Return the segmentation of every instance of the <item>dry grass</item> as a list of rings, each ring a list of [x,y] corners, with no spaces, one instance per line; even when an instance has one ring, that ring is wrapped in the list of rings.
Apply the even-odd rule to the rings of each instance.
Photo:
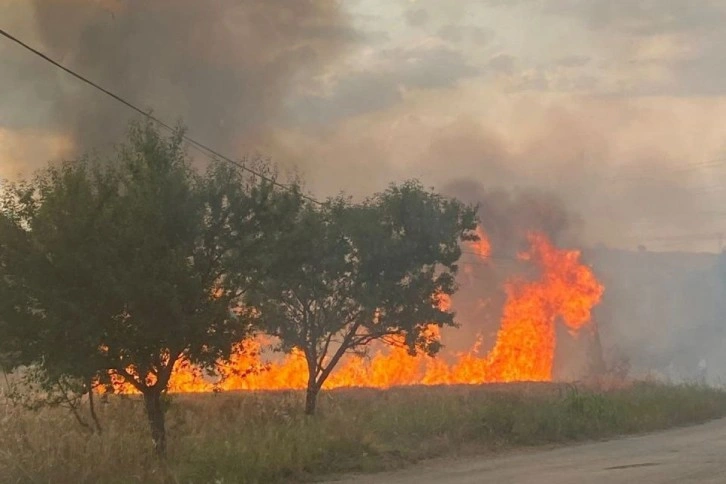
[[[578,389],[572,386],[531,384],[472,387],[401,388],[386,391],[358,390],[328,392],[321,396],[319,417],[306,418],[302,413],[300,393],[189,395],[176,396],[168,415],[169,451],[168,467],[162,469],[150,455],[150,439],[140,404],[134,399],[115,398],[98,409],[104,426],[104,435],[91,435],[83,431],[70,415],[58,408],[33,412],[5,403],[0,414],[0,481],[5,482],[82,483],[170,482],[191,483],[263,483],[307,480],[327,474],[350,471],[374,471],[403,465],[424,458],[458,452],[465,448],[487,450],[598,438],[706,421],[726,414],[726,392],[702,387],[643,384],[606,392]]]

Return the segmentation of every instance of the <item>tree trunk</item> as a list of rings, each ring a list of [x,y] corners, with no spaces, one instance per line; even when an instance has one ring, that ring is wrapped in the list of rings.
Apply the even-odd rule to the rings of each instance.
[[[93,385],[89,383],[89,408],[90,414],[95,425],[96,433],[101,434],[102,432],[102,428],[99,420],[95,410],[94,396],[94,392]]]
[[[152,440],[154,448],[154,452],[157,457],[161,459],[165,458],[166,454],[166,444],[165,421],[165,417],[161,402],[161,393],[155,389],[151,389],[143,394],[146,412],[150,427]]]
[[[314,415],[316,409],[317,397],[319,392],[319,388],[314,379],[310,379],[308,383],[306,394],[305,411],[305,415]]]

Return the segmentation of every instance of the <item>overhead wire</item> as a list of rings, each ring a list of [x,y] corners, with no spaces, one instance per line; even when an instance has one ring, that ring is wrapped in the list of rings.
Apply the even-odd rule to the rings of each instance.
[[[130,101],[93,81],[81,74],[62,64],[3,29],[0,27],[0,35],[8,39],[77,79],[99,91],[137,113],[158,124],[170,132],[174,132],[175,128],[158,117],[140,108]],[[291,190],[293,188],[283,184],[224,155],[218,151],[198,141],[187,135],[183,135],[183,139],[193,147],[206,156],[215,157],[231,164],[240,169],[269,182],[281,189]],[[315,198],[302,194],[304,198],[319,205],[323,203]],[[516,261],[519,259],[496,256],[497,259]],[[473,251],[467,254],[479,255]]]
[[[4,37],[77,79],[110,97],[128,108],[154,122],[171,132],[176,132],[175,128],[168,123],[150,113],[145,111],[126,99],[71,69],[67,67],[3,29],[0,27],[0,35]],[[281,189],[292,190],[291,186],[286,185],[264,174],[228,157],[207,145],[184,134],[183,139],[198,151],[211,159],[215,158],[226,162],[263,180]],[[322,202],[308,195],[301,194],[302,198],[322,206]]]
[[[104,94],[133,111],[147,118],[170,132],[174,132],[175,128],[160,118],[140,108],[132,102],[95,82],[83,75],[64,65],[0,27],[0,36],[4,37],[71,76]],[[189,145],[208,158],[221,160],[262,179],[281,189],[292,190],[292,186],[286,185],[223,154],[217,150],[185,134],[183,138]],[[726,164],[722,157],[699,163],[691,163],[674,171],[688,170],[703,167],[712,167]],[[611,182],[634,180],[634,178],[615,176],[607,180]],[[301,194],[301,196],[309,201],[319,205],[324,203],[309,195]],[[494,259],[513,261],[518,261],[519,259],[500,256],[491,256],[486,259]],[[714,185],[706,189],[726,189],[726,185]],[[644,240],[655,240],[664,238],[649,238]]]

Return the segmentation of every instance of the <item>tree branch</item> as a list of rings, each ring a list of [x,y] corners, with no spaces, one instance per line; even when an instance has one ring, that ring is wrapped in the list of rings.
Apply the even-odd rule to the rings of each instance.
[[[183,351],[178,351],[176,352],[170,352],[169,360],[166,364],[162,366],[157,376],[157,381],[155,386],[160,386],[162,390],[166,390],[170,379],[173,372],[174,365],[179,359],[182,355]]]
[[[60,378],[57,378],[55,381],[61,392],[62,397],[66,402],[69,409],[79,424],[85,429],[91,432],[93,431],[88,423],[83,420],[78,412],[78,405],[71,401],[68,395],[68,391],[63,385]]]
[[[316,383],[317,386],[322,386],[322,384],[330,374],[335,366],[350,347],[350,344],[354,336],[361,324],[360,322],[355,322],[344,338],[339,347],[334,354],[329,363],[321,372],[318,376]]]
[[[89,392],[88,390],[89,398],[89,411],[97,432],[100,434],[102,433],[102,428],[99,420],[95,410],[94,397],[94,391],[93,382],[90,378],[88,384]]]
[[[318,373],[319,369],[322,369],[322,364],[323,366],[324,359],[327,355],[327,353],[333,336],[330,332],[326,338],[325,343],[322,350],[319,355],[319,357],[316,363],[316,378]]]
[[[148,387],[143,383],[138,380],[130,373],[126,369],[122,367],[112,368],[112,371],[122,376],[123,379],[130,384],[137,390],[142,393],[144,393]]]

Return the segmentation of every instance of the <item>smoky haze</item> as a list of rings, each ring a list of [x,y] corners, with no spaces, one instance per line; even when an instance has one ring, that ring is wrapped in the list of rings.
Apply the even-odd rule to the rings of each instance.
[[[221,0],[211,3],[188,0],[161,2],[134,0],[96,2],[35,0],[31,1],[38,34],[47,52],[55,58],[144,109],[152,107],[161,119],[183,121],[198,139],[225,152],[239,152],[242,145],[277,121],[291,85],[315,74],[344,52],[355,36],[344,13],[333,1],[290,2],[283,0],[258,1]],[[119,139],[131,114],[127,108],[85,86],[43,82],[36,86],[51,104],[49,120],[56,129],[67,132],[79,149],[101,148]]]
[[[481,183],[469,180],[455,180],[441,188],[442,192],[479,207],[479,217],[495,250],[509,256],[514,256],[517,252],[526,248],[521,245],[527,241],[527,235],[531,232],[539,232],[547,235],[549,239],[558,244],[571,245],[578,244],[582,241],[577,240],[582,221],[577,214],[569,211],[557,195],[549,191],[536,189],[506,189],[497,187],[488,189]]]
[[[713,251],[718,248],[714,234],[724,229],[726,112],[723,53],[725,8],[718,2],[697,2],[684,13],[681,2],[626,2],[553,0],[549,2],[431,1],[354,2],[273,0],[159,1],[129,0],[0,0],[0,24],[71,68],[168,121],[183,120],[193,137],[235,158],[257,150],[281,164],[299,167],[314,192],[322,197],[343,190],[363,196],[393,180],[416,177],[446,193],[477,204],[495,256],[511,256],[526,247],[526,231],[540,230],[565,247],[593,247],[600,243],[633,251],[640,243],[652,250]],[[681,355],[691,365],[703,347],[716,354],[720,281],[711,270],[682,255],[664,254],[660,260],[641,253],[587,251],[587,257],[606,284],[605,299],[598,315],[606,346],[617,346],[642,368],[668,366],[664,354]],[[131,114],[127,108],[10,45],[1,44],[0,88],[12,94],[0,101],[0,176],[9,176],[88,149],[104,149],[120,139]],[[526,265],[501,261],[462,275],[462,291],[457,297],[463,326],[454,345],[467,350],[478,332],[492,343],[504,300],[503,282],[514,273],[528,275]],[[690,263],[661,273],[663,263],[683,257]],[[700,238],[655,239],[672,234],[707,234]],[[713,266],[716,255],[700,258]]]
[[[724,218],[713,205],[722,201],[725,163],[707,164],[719,159],[726,135],[719,117],[721,97],[703,98],[710,91],[696,90],[694,70],[715,52],[721,32],[705,19],[726,18],[725,10],[706,2],[681,21],[673,1],[656,10],[648,1],[608,8],[605,1],[573,2],[557,0],[546,6],[525,2],[476,2],[467,0],[446,6],[429,0],[390,2],[390,10],[366,2],[218,0],[214,2],[119,0],[0,0],[0,15],[8,29],[65,64],[171,123],[184,121],[193,137],[235,158],[257,151],[288,167],[297,167],[321,197],[343,190],[359,195],[383,188],[388,181],[414,177],[440,189],[458,179],[475,180],[491,190],[500,187],[554,193],[570,211],[581,214],[581,241],[635,249],[642,242],[653,248],[672,248],[652,239],[663,235],[714,231]],[[124,106],[5,42],[0,53],[7,68],[0,72],[0,88],[13,94],[3,99],[0,117],[0,176],[15,176],[55,158],[91,149],[105,149],[120,138],[132,113]],[[580,42],[562,44],[547,37],[565,21]],[[714,250],[713,238],[682,243],[697,250]],[[513,43],[510,29],[522,30],[535,21],[528,38]],[[698,54],[694,39],[704,40],[704,51]],[[719,71],[704,67],[703,72],[713,79]],[[550,47],[543,53],[539,44],[546,39]],[[688,63],[683,58],[698,57],[700,64]]]

